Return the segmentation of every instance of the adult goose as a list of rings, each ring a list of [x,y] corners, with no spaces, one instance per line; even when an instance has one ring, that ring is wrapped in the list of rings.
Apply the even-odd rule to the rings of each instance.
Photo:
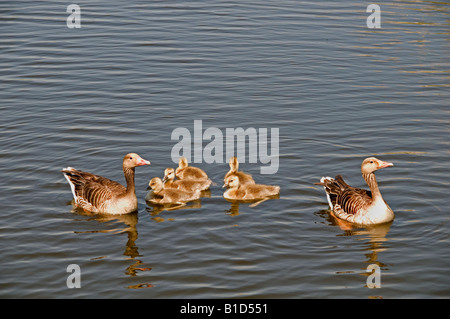
[[[208,179],[208,177],[206,173],[201,169],[197,167],[189,166],[188,162],[186,158],[187,157],[181,157],[179,160],[179,165],[175,172],[176,177],[181,180],[185,179],[196,180]]]
[[[369,157],[362,162],[361,169],[362,175],[369,187],[370,191],[349,186],[343,179],[341,175],[337,175],[334,179],[330,177],[322,177],[319,183],[315,185],[320,185],[324,187],[329,205],[335,216],[346,221],[362,225],[371,225],[389,222],[394,219],[394,214],[392,210],[383,199],[376,180],[374,172],[379,169],[393,166],[392,163],[385,162],[373,157]]]
[[[135,167],[145,165],[150,165],[150,162],[141,158],[138,154],[130,153],[123,158],[123,170],[127,186],[125,187],[119,183],[103,177],[69,167],[62,169],[63,174],[69,183],[73,194],[75,205],[87,211],[95,213],[112,214],[117,215],[130,213],[137,210],[138,204],[135,192]]]
[[[244,171],[238,171],[239,166],[239,162],[235,156],[234,156],[230,158],[229,163],[230,169],[226,174],[224,178],[224,182],[228,177],[233,176],[237,176],[241,185],[250,184],[255,184],[255,182],[251,175],[243,172]]]

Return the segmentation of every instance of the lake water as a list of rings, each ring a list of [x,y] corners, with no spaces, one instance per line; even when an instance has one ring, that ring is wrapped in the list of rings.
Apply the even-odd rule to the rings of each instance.
[[[81,29],[66,27],[68,1],[4,1],[0,3],[1,199],[0,227],[1,247],[0,296],[4,298],[441,298],[450,298],[449,156],[450,88],[449,3],[424,1],[377,2],[381,9],[381,29],[369,29],[366,23],[368,3],[357,1],[127,1],[78,1],[81,11]],[[202,120],[202,132],[215,127],[225,135],[227,128],[279,129],[279,168],[275,174],[261,174],[262,160],[241,162],[240,169],[252,174],[257,182],[281,186],[280,197],[256,205],[230,203],[223,198],[222,180],[228,169],[227,157],[216,163],[198,162],[215,183],[208,196],[182,210],[159,211],[145,202],[147,183],[154,176],[162,177],[164,168],[176,166],[170,153],[178,141],[170,138],[176,128],[186,128],[193,136],[195,121]],[[323,176],[342,174],[349,184],[366,188],[359,169],[363,158],[373,155],[396,166],[376,172],[381,192],[397,216],[391,224],[370,228],[342,226],[328,214],[324,189],[313,184]],[[59,170],[67,165],[123,182],[122,157],[134,151],[153,164],[135,169],[139,212],[125,216],[94,216],[72,209],[70,187]],[[77,264],[81,271],[81,288],[69,289],[66,284],[69,264]],[[380,267],[381,288],[369,288],[367,267],[374,264]]]

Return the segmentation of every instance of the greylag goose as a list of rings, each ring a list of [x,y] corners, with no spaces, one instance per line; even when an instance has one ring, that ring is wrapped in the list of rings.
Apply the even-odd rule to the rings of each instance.
[[[189,165],[186,158],[182,156],[179,160],[179,165],[175,172],[176,177],[181,180],[183,179],[200,180],[204,179],[208,179],[208,177],[206,173],[201,169],[196,167],[190,166]]]
[[[337,175],[334,179],[330,177],[322,177],[319,183],[315,183],[324,187],[329,205],[336,217],[356,224],[365,225],[371,225],[389,222],[394,219],[394,214],[392,210],[383,199],[378,186],[374,172],[379,169],[393,166],[392,163],[385,162],[373,157],[369,157],[362,162],[361,169],[362,175],[369,187],[370,191],[349,186],[343,179],[341,175]]]
[[[237,176],[241,185],[250,184],[255,184],[255,182],[251,175],[243,172],[244,171],[238,171],[239,165],[238,159],[234,156],[230,158],[229,163],[230,169],[227,173],[224,178],[224,182],[230,176]]]
[[[258,200],[267,198],[273,196],[278,195],[281,187],[277,186],[258,184],[247,184],[241,185],[240,180],[238,176],[230,175],[225,181],[224,187],[230,188],[223,194],[224,198],[231,200]]]
[[[114,214],[125,214],[133,212],[137,210],[138,204],[135,192],[135,183],[134,179],[135,173],[135,167],[145,165],[150,165],[150,162],[141,158],[138,154],[130,153],[123,158],[123,170],[127,186],[125,187],[119,183],[103,177],[69,167],[62,169],[64,175],[70,185],[74,199],[75,205],[87,211],[95,213]]]
[[[153,194],[156,195],[154,198],[145,198],[150,202],[156,204],[182,204],[191,201],[196,200],[200,198],[200,191],[198,190],[191,192],[187,192],[179,189],[169,188],[164,188],[164,185],[162,181],[159,177],[153,177],[149,183],[149,187],[153,190]]]
[[[175,180],[175,170],[172,168],[166,168],[164,172],[164,179],[163,177],[164,188],[174,188],[189,192],[194,192],[192,191],[198,190],[202,191],[208,189],[212,183],[210,179],[198,180],[192,180],[188,179],[182,180]]]

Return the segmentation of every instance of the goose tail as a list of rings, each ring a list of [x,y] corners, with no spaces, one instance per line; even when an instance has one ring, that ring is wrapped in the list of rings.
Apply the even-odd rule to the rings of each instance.
[[[336,203],[336,199],[338,195],[342,193],[342,192],[348,185],[343,181],[342,176],[339,175],[334,178],[328,176],[326,177],[322,177],[319,183],[314,183],[317,185],[323,186],[325,191],[330,208],[332,211],[334,208]]]

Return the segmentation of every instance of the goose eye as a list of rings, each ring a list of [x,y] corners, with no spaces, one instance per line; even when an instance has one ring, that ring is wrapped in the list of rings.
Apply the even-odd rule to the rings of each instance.
[[[130,157],[129,157],[130,160],[134,158]]]
[[[371,161],[369,162],[372,164],[375,162]]]

